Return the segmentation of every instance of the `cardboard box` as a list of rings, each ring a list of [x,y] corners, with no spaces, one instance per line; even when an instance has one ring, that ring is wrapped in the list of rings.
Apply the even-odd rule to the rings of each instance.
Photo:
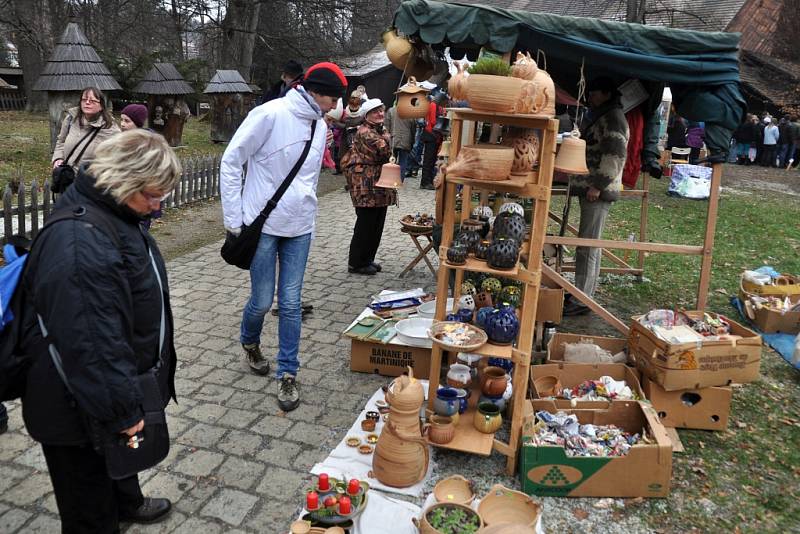
[[[721,431],[727,429],[732,393],[731,387],[713,387],[691,390],[673,391],[667,392],[660,386],[645,377],[642,381],[642,388],[647,398],[657,413],[662,424],[667,427]]]
[[[786,312],[784,315],[777,311],[771,310],[764,308],[753,310],[754,315],[753,322],[763,333],[773,333],[778,332],[790,334],[795,334],[800,333],[800,311]],[[800,295],[789,297],[792,304],[800,302]]]
[[[620,338],[560,333],[556,333],[550,340],[548,344],[548,354],[547,361],[555,363],[564,361],[564,345],[570,343],[577,343],[585,339],[589,339],[593,343],[608,351],[613,355],[625,350],[627,350],[627,340]]]
[[[668,391],[704,388],[714,386],[726,386],[732,383],[747,383],[757,379],[759,375],[761,351],[761,337],[751,330],[725,317],[731,325],[731,334],[741,336],[741,339],[733,340],[707,341],[700,343],[671,344],[659,338],[651,331],[639,323],[635,316],[629,333],[628,344],[631,358],[642,373]],[[698,317],[701,312],[686,312],[693,317]]]
[[[563,388],[571,388],[586,380],[593,380],[598,379],[602,376],[609,376],[616,380],[625,380],[627,384],[639,399],[644,399],[645,395],[641,387],[637,371],[623,364],[566,364],[562,362],[558,363],[531,366],[530,374],[532,398],[531,403],[534,411],[544,410],[554,412],[559,410],[580,409],[604,409],[608,407],[610,401],[578,401],[574,407],[569,399],[543,399],[535,385],[535,379],[546,376],[556,376]]]
[[[379,374],[385,376],[400,376],[410,365],[414,370],[414,376],[425,378],[429,377],[431,349],[404,345],[388,344],[382,344],[378,342],[368,342],[351,339],[351,370],[355,371]]]
[[[625,457],[568,457],[564,448],[559,446],[535,446],[530,444],[533,418],[531,413],[523,426],[520,460],[520,476],[523,491],[530,495],[568,497],[666,497],[669,493],[672,470],[672,443],[652,407],[636,402],[614,401],[606,410],[565,410],[577,416],[580,423],[601,425],[614,424],[630,433],[641,433],[644,427],[652,439],[651,443],[634,445]]]
[[[564,295],[564,290],[560,288],[550,288],[542,286],[539,290],[539,294],[536,317],[536,322],[552,322],[557,324],[561,322],[562,318]]]

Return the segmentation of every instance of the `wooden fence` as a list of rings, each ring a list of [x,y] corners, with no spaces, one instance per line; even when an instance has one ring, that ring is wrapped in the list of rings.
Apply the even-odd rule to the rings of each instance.
[[[4,90],[0,89],[0,110],[4,111],[17,110],[24,110],[27,102],[25,94],[21,92]]]
[[[35,237],[53,210],[53,205],[49,177],[41,185],[35,178],[27,186],[19,175],[16,181],[7,185],[3,194],[1,215],[3,222],[3,234],[0,242],[5,245],[8,236],[19,234]],[[183,172],[173,192],[164,202],[165,209],[188,205],[198,201],[219,197],[219,155],[182,159]]]

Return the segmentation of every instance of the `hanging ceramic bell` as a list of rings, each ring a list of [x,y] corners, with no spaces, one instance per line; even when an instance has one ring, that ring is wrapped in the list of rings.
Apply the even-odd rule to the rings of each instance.
[[[568,135],[564,136],[557,155],[554,166],[555,170],[569,174],[584,175],[589,173],[586,163],[586,142],[580,138],[579,130],[575,129]]]
[[[381,173],[379,179],[375,184],[375,187],[390,188],[396,189],[402,186],[402,181],[400,173],[400,166],[395,163],[395,158],[391,156],[389,163],[382,165]]]

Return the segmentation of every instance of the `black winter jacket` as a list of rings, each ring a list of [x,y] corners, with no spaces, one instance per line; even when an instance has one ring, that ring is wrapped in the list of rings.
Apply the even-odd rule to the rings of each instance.
[[[23,417],[30,436],[48,445],[76,445],[90,442],[84,425],[86,414],[102,423],[109,432],[116,433],[132,426],[142,418],[141,395],[135,377],[153,367],[158,360],[161,308],[158,283],[147,248],[152,251],[164,288],[166,327],[162,358],[164,365],[159,375],[164,406],[174,395],[175,351],[165,265],[154,240],[140,228],[141,217],[94,187],[94,179],[82,169],[75,182],[58,201],[56,209],[74,209],[81,205],[89,205],[103,212],[115,227],[121,247],[117,247],[107,231],[79,220],[62,221],[47,229],[34,245],[24,279],[25,302],[23,318],[22,347],[30,351],[32,362],[23,399]],[[64,370],[75,396],[69,394],[42,343],[41,333],[33,310],[39,313],[62,358]]]

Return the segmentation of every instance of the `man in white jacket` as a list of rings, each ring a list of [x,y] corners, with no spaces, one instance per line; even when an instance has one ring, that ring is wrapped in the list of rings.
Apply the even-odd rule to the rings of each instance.
[[[279,348],[277,356],[278,404],[283,411],[293,410],[299,405],[299,393],[295,380],[299,367],[298,353],[301,327],[301,294],[304,274],[315,223],[317,207],[316,190],[325,148],[327,129],[323,117],[345,93],[348,82],[339,67],[332,63],[319,63],[309,68],[301,85],[289,91],[286,95],[257,107],[251,111],[233,136],[222,158],[220,172],[222,202],[225,230],[237,236],[243,225],[251,224],[301,157],[305,145],[313,133],[313,138],[306,160],[266,221],[250,268],[251,294],[243,312],[240,338],[251,369],[259,375],[268,375],[271,367],[260,351],[260,339],[265,315],[272,306],[275,287],[276,261],[279,265],[278,283],[279,317]],[[242,185],[243,164],[247,164],[246,179]]]

